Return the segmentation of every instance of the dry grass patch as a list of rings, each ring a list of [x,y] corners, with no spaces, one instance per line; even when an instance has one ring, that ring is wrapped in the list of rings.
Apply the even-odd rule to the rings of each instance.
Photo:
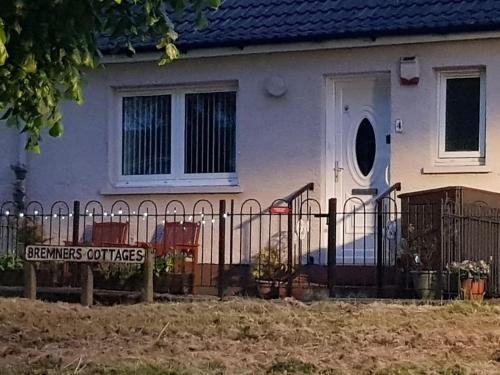
[[[489,305],[479,306],[461,303],[444,306],[408,306],[377,304],[349,304],[325,302],[307,305],[292,301],[233,300],[226,302],[177,303],[85,308],[64,303],[52,304],[15,299],[0,299],[0,374],[40,373],[47,374],[79,373],[84,374],[348,374],[500,374],[500,307]]]

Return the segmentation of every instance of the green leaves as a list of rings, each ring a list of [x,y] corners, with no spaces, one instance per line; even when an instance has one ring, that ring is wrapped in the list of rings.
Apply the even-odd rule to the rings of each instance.
[[[219,0],[209,0],[208,3],[209,6],[214,9],[219,9],[217,8],[221,5],[221,1]]]
[[[200,12],[197,16],[197,22],[196,22],[198,30],[202,30],[208,26],[208,20],[204,14]]]
[[[63,125],[59,122],[58,122],[52,126],[49,131],[49,135],[53,137],[60,137],[63,135],[64,131]]]
[[[17,271],[22,269],[23,267],[23,260],[22,258],[15,255],[16,254],[12,254],[6,253],[8,254],[1,255],[0,258],[0,272],[13,271]]]
[[[8,56],[7,50],[4,44],[0,42],[0,66],[5,64],[6,60],[7,60]]]
[[[159,35],[158,47],[162,52],[159,64],[164,65],[173,61],[179,57],[179,51],[175,45],[177,34],[169,16],[174,11],[182,12],[189,8],[196,16],[196,27],[202,28],[207,26],[206,9],[215,9],[221,4],[220,0],[42,0],[38,1],[16,0],[4,0],[1,5],[0,32],[0,114],[5,125],[16,128],[28,135],[26,149],[33,152],[40,152],[40,143],[44,134],[60,138],[64,132],[61,115],[58,107],[61,100],[68,99],[83,104],[82,85],[84,72],[97,67],[100,54],[97,41],[100,35],[119,38],[119,47],[129,55],[135,54],[135,43],[149,35]]]
[[[169,37],[164,37],[157,46],[158,49],[164,49],[164,53],[159,62],[160,67],[161,66],[170,63],[179,57],[180,54],[177,48],[174,44]]]
[[[36,72],[37,68],[37,64],[35,58],[33,54],[28,54],[26,57],[22,66],[22,69],[28,74]]]
[[[4,65],[7,59],[8,55],[6,47],[7,39],[7,35],[5,31],[3,20],[0,17],[0,66]]]

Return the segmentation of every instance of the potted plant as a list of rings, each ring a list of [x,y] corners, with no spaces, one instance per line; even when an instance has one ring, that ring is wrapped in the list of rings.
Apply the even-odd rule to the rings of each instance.
[[[461,284],[461,293],[464,300],[482,301],[486,290],[486,282],[490,272],[490,265],[483,260],[475,261],[469,260],[465,260],[461,262],[455,262],[451,264],[450,269],[453,272],[457,274]]]
[[[277,298],[285,294],[285,289],[281,285],[287,278],[287,260],[286,255],[282,248],[275,246],[262,248],[259,253],[252,257],[251,275],[256,283],[259,296],[266,299],[273,298]]]
[[[187,254],[183,252],[179,253],[169,253],[162,257],[157,257],[155,260],[154,275],[154,288],[156,292],[161,293],[184,294],[191,292],[193,283],[193,272],[186,272],[186,261]]]
[[[0,285],[5,286],[19,286],[23,285],[23,259],[15,254],[8,253],[4,255],[0,256]]]
[[[442,272],[438,270],[438,265],[436,261],[436,257],[438,245],[438,237],[436,233],[436,229],[429,227],[424,228],[417,231],[414,225],[410,224],[408,227],[408,235],[406,239],[402,239],[400,247],[400,261],[405,271],[409,273],[415,293],[421,299],[433,299],[441,297],[442,276]]]

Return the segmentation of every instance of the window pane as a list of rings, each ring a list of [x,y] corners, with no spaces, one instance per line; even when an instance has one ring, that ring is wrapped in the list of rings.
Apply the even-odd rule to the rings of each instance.
[[[122,175],[146,175],[169,174],[171,170],[171,152],[170,148],[171,140],[171,98],[168,94],[160,96],[144,96],[123,98],[122,146]]]
[[[446,151],[479,151],[480,106],[480,78],[460,78],[458,79],[447,79],[446,106],[446,128],[445,147]]]
[[[192,94],[186,94],[185,160],[185,173],[228,173],[235,172],[235,162],[236,92],[222,92],[220,93]]]

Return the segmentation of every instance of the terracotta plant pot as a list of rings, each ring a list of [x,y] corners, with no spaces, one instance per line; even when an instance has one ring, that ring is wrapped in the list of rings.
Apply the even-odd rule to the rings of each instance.
[[[476,279],[470,278],[468,279],[463,279],[461,282],[463,298],[466,300],[477,301],[481,301],[483,300],[486,288],[486,279]]]

